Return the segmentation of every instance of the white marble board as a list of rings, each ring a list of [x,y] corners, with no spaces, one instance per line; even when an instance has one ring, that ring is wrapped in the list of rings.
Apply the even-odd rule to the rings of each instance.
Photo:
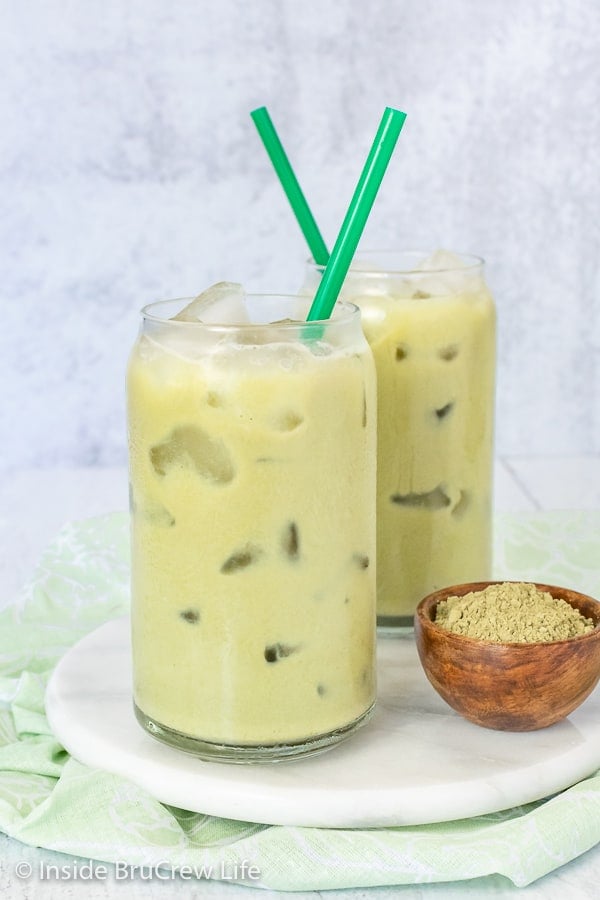
[[[566,720],[534,733],[510,733],[483,729],[460,718],[436,693],[423,674],[412,636],[378,641],[379,700],[374,716],[366,726],[342,744],[314,758],[268,765],[237,765],[206,762],[157,742],[141,728],[134,717],[131,698],[131,670],[128,617],[123,617],[104,624],[69,650],[55,669],[47,689],[46,708],[52,730],[71,755],[85,764],[129,778],[162,802],[196,812],[259,823],[323,827],[373,827],[423,824],[476,816],[516,806],[554,794],[594,772],[600,765],[600,687]]]

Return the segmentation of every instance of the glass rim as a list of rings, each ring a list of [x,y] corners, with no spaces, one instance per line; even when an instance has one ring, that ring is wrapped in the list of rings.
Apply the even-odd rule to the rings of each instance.
[[[479,255],[454,251],[448,251],[465,262],[465,265],[450,267],[446,266],[430,269],[421,269],[408,266],[406,267],[393,266],[374,269],[356,269],[351,265],[346,277],[359,276],[367,278],[374,277],[406,275],[411,276],[427,276],[438,274],[461,272],[469,273],[484,267],[485,259]],[[415,257],[422,261],[432,255],[430,251],[414,249],[399,250],[391,248],[367,248],[356,252],[353,262],[376,257],[384,258],[389,257]],[[313,257],[309,257],[306,262],[314,270],[324,270],[325,266],[316,263]]]
[[[179,327],[199,327],[214,330],[221,330],[226,332],[261,329],[265,328],[289,331],[293,331],[329,327],[350,322],[360,317],[360,309],[356,304],[348,300],[338,299],[335,304],[332,316],[326,319],[264,322],[219,322],[185,321],[155,315],[151,312],[158,307],[165,307],[174,304],[184,304],[192,302],[194,297],[183,297],[155,300],[141,308],[140,313],[143,320],[151,323]],[[245,295],[246,299],[257,298],[276,298],[287,301],[305,301],[308,311],[312,302],[312,295],[306,294],[293,294],[253,292]]]

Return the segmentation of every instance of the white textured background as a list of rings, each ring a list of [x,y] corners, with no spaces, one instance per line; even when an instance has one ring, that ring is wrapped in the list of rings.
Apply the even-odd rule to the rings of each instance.
[[[193,294],[216,279],[241,280],[251,290],[295,290],[306,250],[247,113],[256,106],[267,104],[329,244],[333,241],[385,104],[403,108],[409,116],[363,240],[363,246],[443,246],[484,255],[499,309],[498,452],[506,454],[600,453],[600,2],[596,0],[353,0],[177,0],[0,0],[0,241],[2,312],[0,329],[1,465],[119,464],[125,461],[123,384],[126,355],[135,335],[138,307],[155,298]]]

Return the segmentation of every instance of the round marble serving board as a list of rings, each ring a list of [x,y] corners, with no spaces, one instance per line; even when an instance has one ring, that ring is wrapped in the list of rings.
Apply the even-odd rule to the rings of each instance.
[[[534,733],[510,733],[483,729],[462,719],[436,694],[422,671],[412,636],[378,641],[379,700],[373,718],[347,741],[313,758],[266,765],[240,765],[206,762],[157,742],[138,725],[132,708],[129,618],[123,617],[104,624],[69,650],[57,666],[47,688],[46,709],[52,730],[70,754],[83,763],[126,777],[166,804],[215,816],[268,824],[326,827],[370,827],[416,825],[465,818],[506,809],[549,796],[579,781],[600,767],[600,687],[566,720]]]

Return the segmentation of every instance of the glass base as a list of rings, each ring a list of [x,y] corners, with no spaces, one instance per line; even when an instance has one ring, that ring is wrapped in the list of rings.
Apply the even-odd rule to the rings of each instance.
[[[414,631],[414,615],[408,615],[406,616],[377,616],[377,633],[379,637],[397,637]]]
[[[274,762],[311,756],[325,751],[345,740],[370,719],[375,707],[375,701],[362,715],[347,725],[334,731],[295,742],[266,745],[230,745],[206,741],[178,731],[164,725],[149,717],[133,703],[136,717],[143,728],[156,739],[170,746],[209,761],[223,762],[240,764]]]

